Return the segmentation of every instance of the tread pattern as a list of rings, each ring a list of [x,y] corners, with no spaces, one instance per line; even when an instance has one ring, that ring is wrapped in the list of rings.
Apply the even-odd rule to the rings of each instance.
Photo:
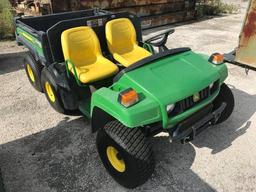
[[[142,132],[137,128],[128,128],[121,124],[120,122],[116,121],[111,121],[113,122],[109,122],[105,127],[105,130],[108,135],[117,143],[130,154],[134,156],[139,159],[144,160],[144,158],[141,159],[141,154],[143,154],[146,150],[149,151],[150,146],[146,138]]]
[[[28,79],[31,84],[37,91],[42,92],[43,92],[43,89],[41,83],[41,74],[43,67],[43,66],[40,62],[35,60],[34,56],[29,52],[28,51],[25,55],[24,60],[24,65],[25,69]],[[32,82],[30,78],[29,77],[27,69],[26,64],[29,64],[33,72],[35,78],[35,82]]]
[[[224,101],[227,105],[226,108],[225,108],[216,124],[219,124],[227,120],[231,115],[234,109],[234,107],[235,103],[233,94],[230,88],[224,83],[221,86],[221,88],[219,94],[216,98],[213,103],[214,105],[214,109],[217,109]]]
[[[137,164],[139,168],[138,183],[142,184],[143,183],[150,177],[154,170],[155,164],[154,158],[153,157],[153,153],[150,144],[147,139],[144,135],[139,128],[128,128],[121,124],[120,122],[116,121],[111,121],[106,125],[104,129],[107,134],[119,145],[128,153],[136,159],[136,164]]]

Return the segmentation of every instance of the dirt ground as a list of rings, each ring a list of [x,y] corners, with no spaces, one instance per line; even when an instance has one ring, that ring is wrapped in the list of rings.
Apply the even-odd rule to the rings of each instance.
[[[18,53],[26,51],[26,47],[25,49],[23,46],[17,46],[17,43],[15,41],[11,41],[9,40],[7,41],[0,41],[0,55],[3,54]]]
[[[82,117],[72,117],[59,114],[50,107],[43,94],[36,92],[30,85],[21,64],[22,60],[17,53],[15,58],[0,58],[0,165],[7,192],[57,192],[100,191],[104,192],[113,191],[128,191],[114,182],[106,172],[98,156],[95,146],[95,135],[90,133],[90,125],[88,120]],[[221,191],[225,192],[256,191],[256,147],[255,143],[256,137],[256,87],[256,72],[251,71],[247,76],[243,69],[229,65],[229,76],[227,82],[235,95],[236,105],[233,115],[224,123],[207,130],[200,135],[191,143],[184,145],[177,143],[169,143],[168,138],[162,135],[153,138],[152,142],[157,164],[152,178],[142,186],[130,191],[201,191]],[[217,51],[225,53],[231,51],[237,46],[238,38],[245,12],[246,3],[242,3],[243,8],[241,14],[210,18],[196,22],[174,26],[176,31],[168,40],[168,47],[190,46],[194,51],[210,54]],[[159,30],[165,29],[171,26],[146,31],[144,36],[150,36]],[[0,46],[1,54],[5,46],[1,41]]]

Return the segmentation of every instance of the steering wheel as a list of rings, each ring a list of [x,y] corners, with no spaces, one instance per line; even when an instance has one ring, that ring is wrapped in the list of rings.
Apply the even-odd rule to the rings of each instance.
[[[151,44],[153,46],[158,47],[159,51],[159,52],[163,52],[169,49],[166,47],[166,43],[168,39],[168,36],[176,31],[174,29],[170,29],[168,30],[167,30],[159,34],[157,34],[157,35],[146,40],[145,39],[145,43]]]

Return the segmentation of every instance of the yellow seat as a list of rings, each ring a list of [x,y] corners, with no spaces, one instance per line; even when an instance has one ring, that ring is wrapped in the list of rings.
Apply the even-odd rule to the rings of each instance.
[[[85,83],[89,83],[94,82],[108,77],[118,72],[118,67],[113,63],[104,57],[103,57],[100,46],[97,36],[93,30],[89,27],[77,27],[69,29],[64,31],[61,36],[61,40],[62,48],[65,60],[68,64],[68,68],[75,76],[75,72],[80,82]],[[71,63],[73,63],[75,70],[73,68]]]
[[[127,67],[136,62],[151,55],[151,53],[144,49],[138,46],[138,45],[135,28],[130,20],[126,18],[121,18],[119,19],[115,19],[108,22],[105,29],[106,31],[106,37],[109,50],[112,54],[115,60],[117,61],[124,66]]]

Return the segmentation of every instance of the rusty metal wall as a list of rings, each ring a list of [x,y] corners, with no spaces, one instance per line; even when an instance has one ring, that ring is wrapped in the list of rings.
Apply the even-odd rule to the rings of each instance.
[[[256,4],[256,0],[251,0],[249,3],[248,9],[246,17],[244,21],[243,27],[241,32],[239,41],[239,45],[236,51],[236,56],[235,61],[241,63],[251,66],[256,68],[256,53],[255,55],[256,49]]]
[[[149,28],[168,24],[178,22],[194,19],[195,15],[195,0],[51,0],[52,8],[53,12],[60,12],[72,10],[78,10],[91,8],[96,7],[109,10],[114,12],[123,11],[127,11],[135,14],[142,18],[142,28]]]

